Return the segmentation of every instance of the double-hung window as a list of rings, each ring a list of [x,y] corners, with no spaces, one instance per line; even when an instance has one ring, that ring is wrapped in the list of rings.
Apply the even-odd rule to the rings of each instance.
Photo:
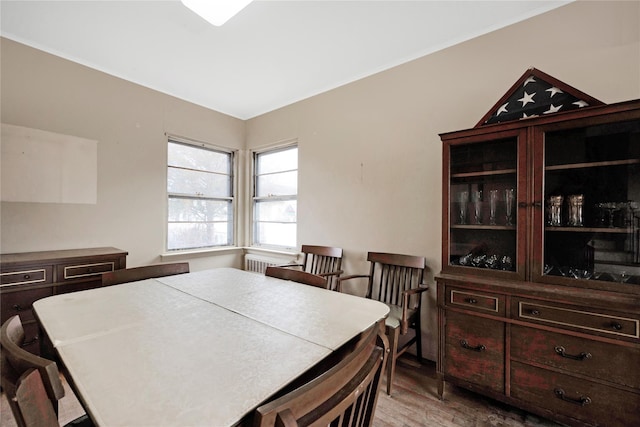
[[[296,144],[284,147],[256,152],[253,159],[254,168],[253,175],[253,245],[258,246],[291,249],[296,247],[297,205],[298,149]]]
[[[179,250],[234,245],[234,181],[233,177],[234,165],[234,152],[200,143],[192,143],[171,138],[168,142],[168,159],[167,182],[168,205],[167,250]]]

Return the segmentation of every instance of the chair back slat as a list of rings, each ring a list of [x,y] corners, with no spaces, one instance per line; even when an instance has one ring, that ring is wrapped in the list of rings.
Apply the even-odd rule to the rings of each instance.
[[[179,274],[189,273],[189,262],[180,262],[178,263],[168,263],[129,268],[116,270],[102,274],[102,285],[106,286],[154,278]]]
[[[29,369],[17,380],[15,394],[11,398],[15,401],[15,405],[17,409],[14,413],[18,425],[26,427],[59,427],[58,419],[50,400],[49,400],[39,371],[35,369]]]
[[[276,426],[291,427],[324,427],[328,426],[367,427],[372,425],[382,372],[384,371],[388,344],[386,337],[379,335],[379,325],[375,325],[362,334],[366,337],[359,342],[355,350],[327,371],[301,387],[258,408],[254,414],[253,427],[272,427]]]
[[[303,262],[304,270],[312,274],[321,275],[338,272],[341,270],[343,251],[341,248],[325,246],[309,245],[302,245],[301,251],[304,255]],[[336,288],[337,282],[337,278],[340,274],[338,273],[328,277],[328,288],[332,290]]]
[[[369,290],[370,294],[368,297],[391,305],[402,306],[402,293],[408,290],[418,288],[423,281],[426,264],[426,258],[417,256],[369,252],[368,257],[368,261],[370,261]],[[408,308],[415,309],[418,305],[418,297],[410,299],[410,303]]]

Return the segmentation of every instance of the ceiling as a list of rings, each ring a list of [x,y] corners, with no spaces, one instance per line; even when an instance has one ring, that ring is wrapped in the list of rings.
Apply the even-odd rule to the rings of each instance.
[[[214,27],[182,5],[179,0],[151,1],[2,1],[0,5],[0,32],[2,36],[161,92],[242,119],[248,119],[506,26],[569,3],[563,0],[473,1],[327,1],[322,0],[288,1],[256,0],[221,27]]]

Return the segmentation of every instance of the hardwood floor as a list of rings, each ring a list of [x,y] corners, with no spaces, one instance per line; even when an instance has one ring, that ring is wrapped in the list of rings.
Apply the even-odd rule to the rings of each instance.
[[[398,361],[396,369],[396,377],[391,397],[386,394],[384,383],[380,392],[373,427],[424,427],[428,426],[459,427],[557,427],[559,424],[463,389],[446,384],[444,400],[438,399],[435,363],[430,362],[420,365],[413,356],[405,354]]]
[[[459,388],[447,385],[444,402],[438,399],[435,369],[434,363],[418,364],[413,356],[405,354],[398,362],[393,394],[391,397],[387,396],[384,383],[380,392],[373,427],[425,427],[429,426],[456,427],[557,427],[558,424]],[[59,418],[61,426],[85,413],[65,381],[63,381],[67,395],[59,402],[60,412]],[[1,400],[0,427],[15,427],[16,425],[3,392]]]

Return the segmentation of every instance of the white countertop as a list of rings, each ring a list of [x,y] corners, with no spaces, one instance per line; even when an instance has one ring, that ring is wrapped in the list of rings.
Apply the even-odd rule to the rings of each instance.
[[[102,426],[231,426],[276,392],[345,343],[387,315],[388,307],[378,302],[244,271],[226,268],[209,270],[60,295],[36,301],[33,306],[37,316],[65,365],[80,396],[95,422]]]

